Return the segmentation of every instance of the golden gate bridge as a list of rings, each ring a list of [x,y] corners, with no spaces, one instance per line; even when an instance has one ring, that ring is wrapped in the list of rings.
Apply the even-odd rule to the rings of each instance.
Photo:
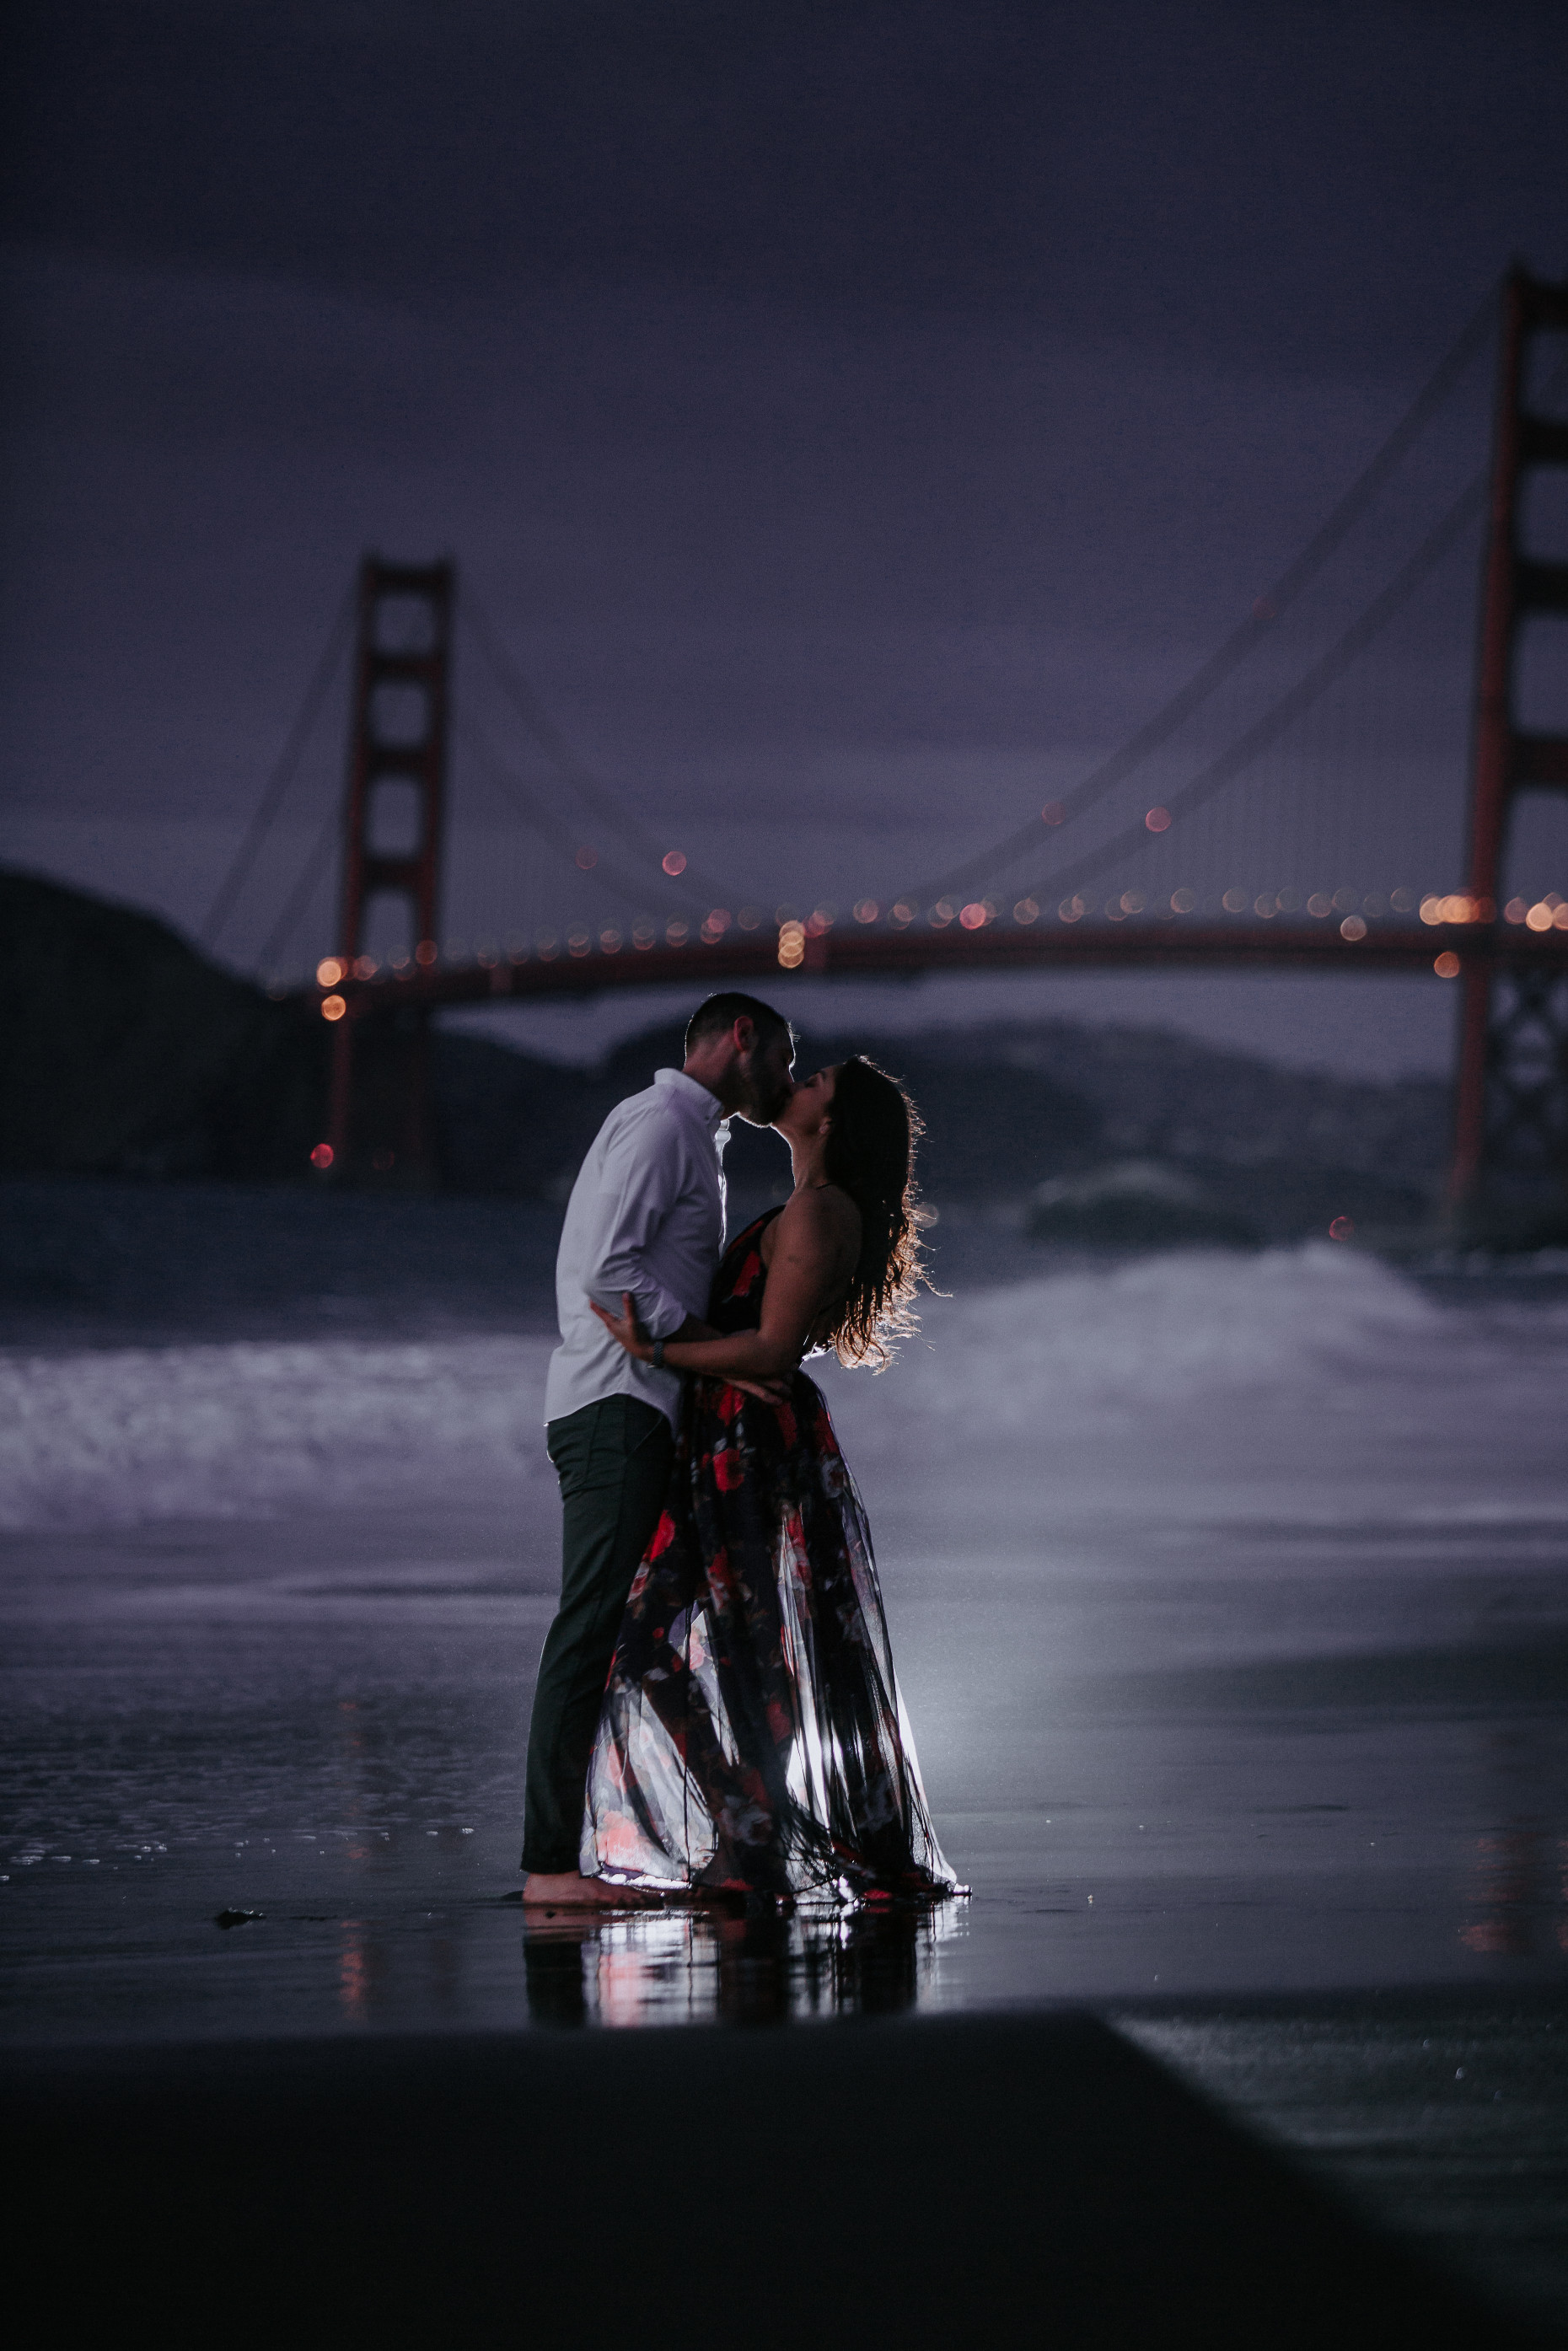
[[[1455,984],[1459,1005],[1452,1207],[1476,1223],[1568,1205],[1568,899],[1507,879],[1511,820],[1524,795],[1568,791],[1568,707],[1537,719],[1528,705],[1568,612],[1568,550],[1539,547],[1540,484],[1568,472],[1568,288],[1514,270],[1481,308],[1319,529],[1214,653],[1108,757],[1035,806],[1009,832],[923,875],[884,871],[794,902],[711,871],[585,763],[558,728],[473,595],[458,596],[454,566],[365,559],[204,928],[214,946],[247,889],[352,640],[348,783],[272,923],[259,958],[278,994],[331,1029],[330,1108],[314,1164],[330,1181],[418,1181],[432,1165],[426,1088],[429,1020],[440,1008],[638,987],[773,982],[792,972],[859,977],[1116,966],[1288,967],[1342,973],[1425,971]],[[1375,644],[1395,674],[1432,625],[1431,599],[1481,539],[1480,638],[1468,711],[1368,710],[1365,657]],[[1469,733],[1469,809],[1463,878],[1409,871],[1408,845],[1379,822],[1379,778],[1400,770],[1416,780]],[[455,743],[468,775],[507,813],[516,862],[492,855],[468,894],[481,920],[473,947],[441,933]],[[1499,353],[1491,456],[1431,514],[1433,426],[1479,359]],[[458,622],[491,690],[551,781],[528,780],[452,689]],[[308,979],[280,981],[277,961],[319,911],[340,842],[335,937]],[[1335,878],[1376,855],[1401,877]],[[1428,866],[1443,856],[1437,827],[1418,848]]]

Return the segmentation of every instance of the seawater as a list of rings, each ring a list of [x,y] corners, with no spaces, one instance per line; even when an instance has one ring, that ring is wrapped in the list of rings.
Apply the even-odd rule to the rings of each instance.
[[[1568,1961],[1561,1859],[1568,1832],[1567,1305],[1551,1278],[1430,1285],[1331,1243],[1249,1254],[1191,1252],[1051,1266],[1009,1243],[1003,1280],[973,1247],[889,1373],[818,1368],[870,1510],[898,1660],[940,1834],[975,1897],[899,1941],[841,1917],[796,1922],[768,1959],[792,2013],[904,2001],[934,2008],[1376,1985],[1555,1981]],[[567,2009],[604,2022],[717,2013],[756,1978],[756,1928],[659,1919],[529,1938],[512,1906],[531,1675],[557,1580],[558,1506],[539,1427],[550,1335],[539,1312],[431,1311],[429,1283],[413,1302],[333,1332],[277,1297],[260,1335],[115,1322],[72,1344],[68,1328],[0,1352],[0,1483],[13,1804],[1,1865],[12,2033],[56,2038],[549,2022]]]

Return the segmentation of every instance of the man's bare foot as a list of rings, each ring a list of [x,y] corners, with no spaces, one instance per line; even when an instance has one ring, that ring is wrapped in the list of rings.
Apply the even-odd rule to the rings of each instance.
[[[642,1907],[656,1906],[659,1896],[650,1890],[622,1885],[574,1872],[528,1874],[525,1878],[520,1899],[527,1908],[558,1909],[564,1908],[589,1909]]]

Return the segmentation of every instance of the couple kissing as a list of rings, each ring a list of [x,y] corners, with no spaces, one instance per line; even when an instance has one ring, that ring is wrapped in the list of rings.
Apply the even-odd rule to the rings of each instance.
[[[959,1890],[936,1840],[893,1663],[866,1520],[822,1396],[801,1359],[830,1349],[844,1365],[885,1365],[921,1274],[912,1162],[919,1119],[898,1083],[860,1055],[797,1080],[790,1024],[760,999],[732,991],[709,998],[687,1025],[684,1063],[612,1112],[581,1165],[566,1213],[556,1274],[560,1341],[549,1367],[546,1437],[564,1504],[561,1596],[540,1660],[528,1750],[523,1901],[531,1909],[638,1907],[671,1899],[792,1898],[816,1890],[854,1902],[936,1897]],[[726,1242],[722,1155],[732,1115],[777,1131],[790,1150],[790,1196]]]

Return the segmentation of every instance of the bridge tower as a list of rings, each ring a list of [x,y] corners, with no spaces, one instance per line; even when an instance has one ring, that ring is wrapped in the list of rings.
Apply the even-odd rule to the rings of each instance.
[[[347,784],[339,962],[344,977],[370,977],[370,928],[375,902],[390,900],[402,910],[411,969],[435,962],[440,863],[445,810],[454,575],[452,564],[398,565],[367,555],[361,566]],[[356,1019],[350,1000],[333,1034],[328,1138],[333,1179],[419,1187],[434,1181],[434,1142],[429,1110],[429,1012],[416,1004]]]
[[[1490,524],[1485,560],[1473,758],[1469,890],[1501,946],[1503,864],[1514,801],[1525,790],[1568,790],[1568,735],[1531,733],[1518,723],[1516,692],[1519,646],[1525,624],[1536,614],[1568,616],[1568,551],[1550,561],[1524,549],[1521,514],[1531,478],[1540,466],[1568,466],[1568,422],[1533,413],[1527,404],[1540,337],[1568,330],[1568,286],[1542,282],[1516,268],[1505,282]],[[1479,1229],[1523,1229],[1568,1207],[1568,975],[1546,962],[1502,953],[1495,963],[1468,961],[1464,971],[1452,1199],[1457,1217]]]

